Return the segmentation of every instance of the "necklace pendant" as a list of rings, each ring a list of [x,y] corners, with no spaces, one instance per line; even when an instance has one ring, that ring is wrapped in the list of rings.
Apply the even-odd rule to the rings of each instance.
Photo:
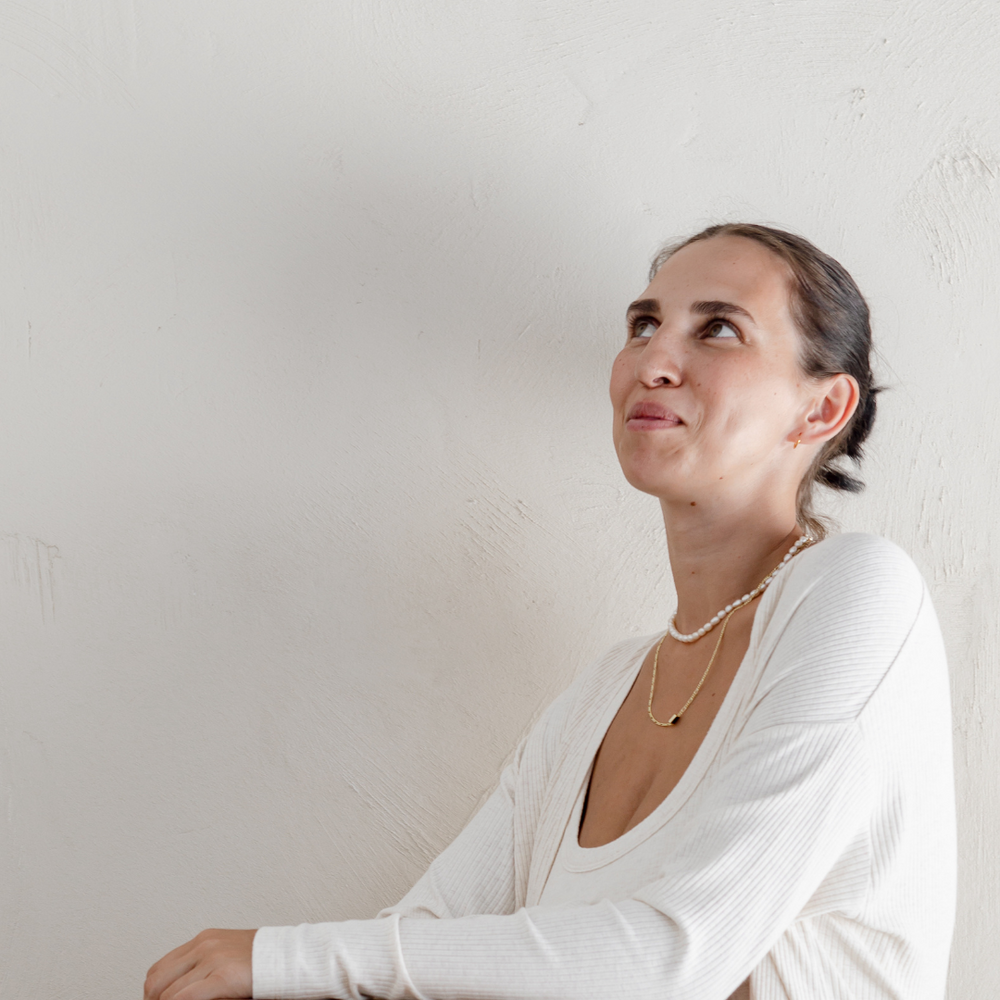
[[[671,718],[667,723],[668,726],[672,726],[680,722],[680,716],[675,714]]]

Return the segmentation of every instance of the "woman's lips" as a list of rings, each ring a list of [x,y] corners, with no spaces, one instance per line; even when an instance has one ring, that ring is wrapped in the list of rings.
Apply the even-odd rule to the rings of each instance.
[[[659,404],[650,402],[640,402],[633,406],[626,419],[626,426],[631,430],[641,431],[646,430],[657,430],[681,425],[683,422],[674,412]]]

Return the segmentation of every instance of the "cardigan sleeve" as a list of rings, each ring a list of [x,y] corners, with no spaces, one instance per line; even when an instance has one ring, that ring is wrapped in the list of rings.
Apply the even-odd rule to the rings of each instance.
[[[829,871],[864,837],[873,797],[869,753],[859,721],[869,698],[905,643],[923,598],[910,570],[888,574],[892,593],[870,614],[869,589],[833,558],[823,572],[787,593],[796,595],[794,610],[769,658],[761,699],[727,753],[655,879],[629,897],[585,905],[522,908],[513,913],[435,911],[442,919],[422,920],[392,912],[383,919],[260,929],[254,947],[254,998],[380,998],[387,1000],[520,1000],[590,996],[698,1000],[726,997],[752,970],[805,907]],[[845,648],[847,664],[831,682],[826,671]],[[848,567],[864,569],[865,560],[846,546]],[[826,613],[831,603],[840,605],[838,616]],[[826,678],[818,698],[816,678]],[[859,642],[859,628],[871,641]]]
[[[783,928],[792,921],[856,833],[869,805],[865,750],[856,725],[771,727],[744,741],[730,757],[698,822],[664,863],[660,878],[629,898],[586,905],[523,908],[509,915],[474,915],[438,920],[409,919],[395,915],[383,919],[262,929],[262,948],[254,947],[254,997],[311,1000],[328,997],[440,1000],[615,997],[703,999],[728,996],[764,955]]]

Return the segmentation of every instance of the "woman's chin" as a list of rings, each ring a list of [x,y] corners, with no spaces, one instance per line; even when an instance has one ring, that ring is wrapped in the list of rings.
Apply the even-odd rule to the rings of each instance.
[[[674,475],[665,475],[662,467],[654,469],[645,469],[627,468],[623,467],[624,476],[631,486],[640,491],[668,502],[679,500],[682,494],[686,496],[691,491],[686,488],[685,477]]]
[[[637,490],[667,500],[686,492],[690,486],[690,471],[683,468],[684,463],[677,461],[677,456],[646,453],[629,450],[626,454],[619,454],[620,465],[627,481]]]

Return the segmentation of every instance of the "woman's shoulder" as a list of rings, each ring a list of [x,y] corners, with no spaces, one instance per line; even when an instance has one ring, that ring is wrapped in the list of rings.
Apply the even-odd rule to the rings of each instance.
[[[897,544],[879,535],[861,532],[850,532],[833,534],[805,549],[799,562],[814,562],[822,566],[854,567],[858,569],[874,570],[918,577],[919,571],[910,556]]]
[[[855,533],[832,536],[802,552],[790,565],[785,580],[781,581],[765,614],[757,653],[762,670],[756,695],[769,706],[761,715],[774,720],[793,717],[801,721],[829,722],[854,720],[895,663],[922,615],[937,627],[922,576],[909,556],[892,542],[874,535]]]
[[[832,535],[806,549],[793,559],[779,589],[781,602],[795,603],[808,597],[814,603],[824,600],[834,611],[841,607],[852,613],[879,610],[880,614],[897,614],[911,618],[924,599],[925,585],[920,571],[907,553],[892,541],[873,534],[854,532]]]

